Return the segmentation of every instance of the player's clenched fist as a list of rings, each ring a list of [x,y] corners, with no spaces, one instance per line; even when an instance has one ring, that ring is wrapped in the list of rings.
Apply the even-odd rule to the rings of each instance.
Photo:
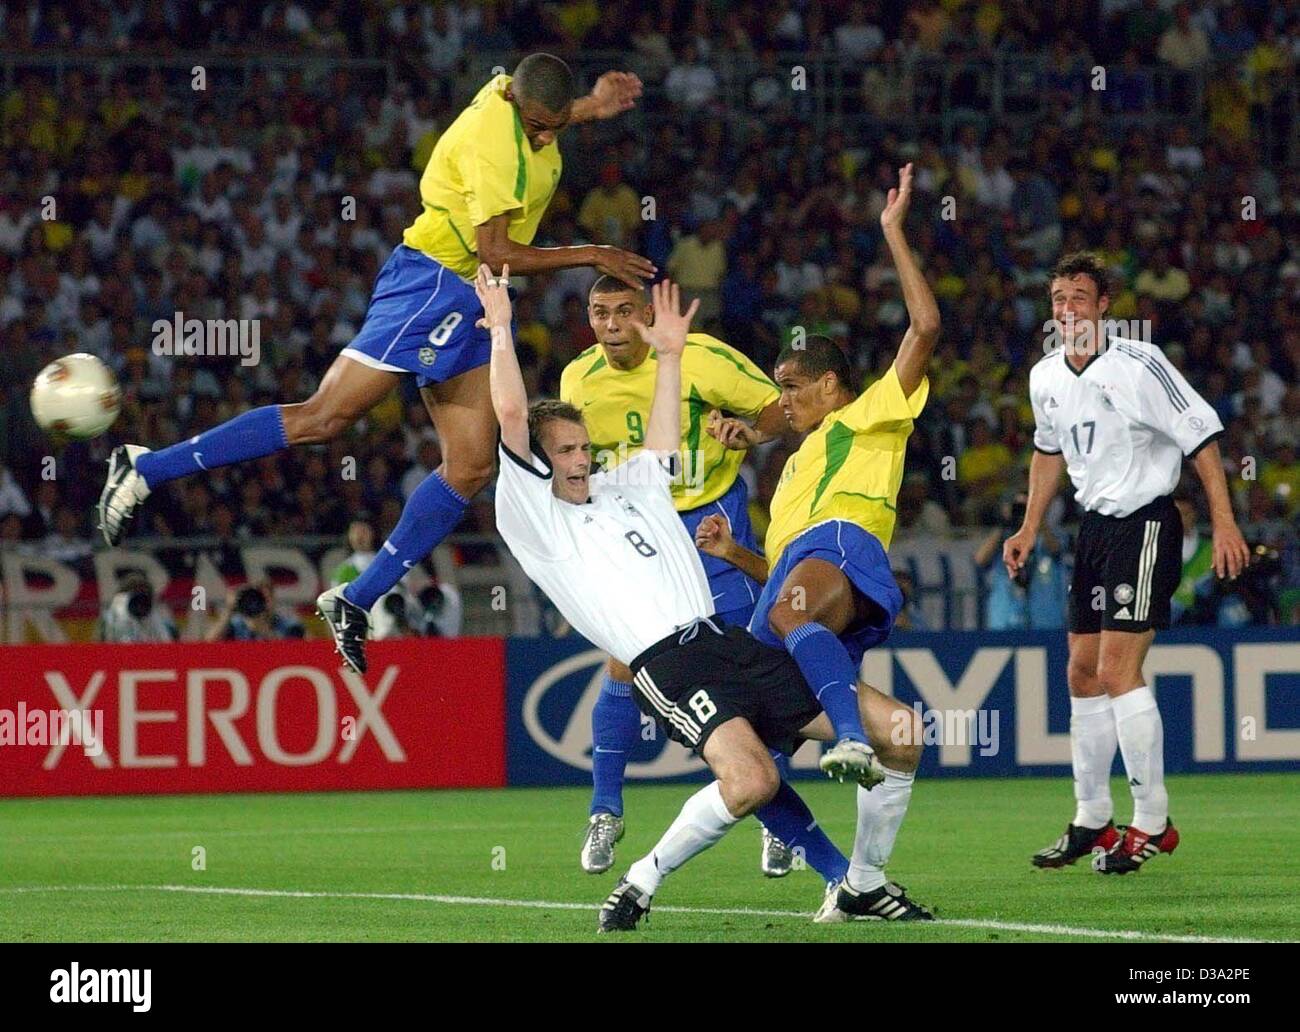
[[[729,550],[734,542],[728,522],[719,515],[710,515],[703,518],[696,528],[695,543],[698,549],[708,555],[722,559],[726,558]]]
[[[475,280],[475,290],[484,311],[483,317],[478,320],[476,326],[490,330],[510,327],[512,318],[512,306],[508,291],[509,281],[509,264],[503,265],[501,277],[495,276],[487,264],[480,264]]]

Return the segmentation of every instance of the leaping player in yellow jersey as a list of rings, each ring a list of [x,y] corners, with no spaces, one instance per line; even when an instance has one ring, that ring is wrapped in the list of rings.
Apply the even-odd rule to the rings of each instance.
[[[935,299],[906,242],[903,226],[912,194],[912,165],[901,168],[899,187],[890,190],[881,218],[883,234],[898,273],[910,322],[890,370],[858,396],[847,356],[831,340],[815,336],[781,351],[774,371],[788,425],[806,436],[797,452],[788,459],[771,504],[771,522],[766,538],[766,559],[736,542],[723,521],[707,517],[697,529],[696,542],[703,551],[726,560],[765,585],[748,628],[759,641],[786,646],[834,725],[838,743],[823,759],[823,769],[835,774],[837,749],[847,755],[868,748],[854,687],[864,651],[886,640],[903,602],[885,553],[892,537],[907,440],[928,396],[927,370],[941,325]],[[914,770],[886,770],[886,781],[871,792],[859,791],[859,821],[877,820],[879,829],[862,851],[856,846],[850,869],[837,897],[839,912],[864,915],[881,904],[885,862],[910,798]],[[760,435],[742,420],[731,418],[711,430],[730,447],[749,447]],[[869,708],[886,697],[867,686]]]
[[[544,53],[523,58],[513,75],[499,75],[489,81],[439,139],[420,182],[422,211],[380,271],[361,331],[331,365],[314,396],[302,403],[254,409],[180,444],[154,452],[134,444],[115,448],[99,505],[100,527],[108,544],[117,545],[140,504],[162,483],[218,467],[257,459],[297,444],[318,444],[339,436],[394,388],[402,374],[413,373],[442,445],[443,463],[411,493],[399,523],[365,572],[350,584],[325,592],[317,602],[346,664],[364,673],[368,614],[377,601],[457,525],[471,497],[485,485],[494,471],[496,424],[488,391],[489,336],[476,325],[483,313],[472,284],[480,263],[528,274],[587,265],[636,287],[656,272],[649,260],[607,245],[537,248],[530,246],[562,173],[557,136],[568,123],[613,117],[633,107],[642,90],[636,75],[610,71],[599,78],[590,94],[575,99],[573,74],[562,60]]]
[[[786,427],[777,387],[747,356],[706,333],[688,333],[681,363],[683,470],[671,488],[676,509],[691,535],[707,515],[724,522],[735,540],[746,547],[757,548],[748,513],[748,492],[739,472],[744,452],[726,447],[705,431],[710,421],[724,412],[753,422],[750,438],[756,441],[777,437]],[[561,376],[560,399],[580,410],[592,439],[592,455],[607,468],[618,466],[643,449],[655,389],[657,357],[632,324],[652,325],[655,312],[645,292],[611,276],[602,276],[589,291],[588,319],[599,343],[568,363]],[[588,825],[580,853],[580,864],[588,873],[602,873],[614,863],[614,844],[623,836],[623,780],[629,752],[640,739],[640,712],[632,697],[632,671],[610,657],[592,716],[592,754],[593,794]],[[701,556],[718,616],[727,625],[747,627],[761,590],[760,583],[731,564],[706,554]],[[790,849],[764,829],[760,868],[768,878],[788,875],[792,864]],[[786,777],[788,760],[779,753],[778,770]]]

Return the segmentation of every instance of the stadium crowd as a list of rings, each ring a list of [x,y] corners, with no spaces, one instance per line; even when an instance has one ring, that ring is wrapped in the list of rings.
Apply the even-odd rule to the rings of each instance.
[[[930,402],[911,441],[897,540],[999,524],[1023,479],[1032,431],[1026,375],[1042,351],[1049,266],[1061,252],[1096,249],[1113,273],[1111,317],[1136,322],[1219,411],[1228,430],[1222,449],[1240,518],[1280,550],[1277,578],[1297,584],[1295,532],[1300,500],[1300,170],[1275,130],[1294,95],[1300,16],[1292,5],[1111,0],[1057,7],[1013,0],[819,3],[272,3],[261,8],[163,0],[4,5],[0,28],[13,84],[0,105],[0,327],[7,370],[0,382],[0,544],[83,563],[92,551],[91,509],[110,442],[171,443],[255,405],[305,399],[361,322],[378,269],[419,208],[417,179],[438,137],[476,86],[474,56],[543,47],[562,54],[619,50],[648,86],[635,120],[575,127],[560,141],[566,168],[538,243],[612,242],[646,255],[703,302],[701,325],[767,366],[794,326],[840,340],[866,382],[890,361],[907,318],[877,224],[888,186],[905,160],[918,166],[912,238],[944,312]],[[381,536],[396,522],[404,495],[440,462],[438,441],[414,392],[389,398],[344,439],[170,485],[151,501],[138,534],[229,539],[343,533],[357,513],[369,514]],[[26,386],[45,362],[70,351],[92,351],[114,366],[125,390],[124,415],[106,440],[70,446],[59,462],[74,475],[43,479],[41,460],[50,450],[27,412]],[[584,311],[591,270],[521,280],[516,315],[531,394],[555,394],[563,365],[595,341]],[[1034,39],[1040,115],[1003,124],[987,116],[980,77],[950,76],[945,97],[967,116],[915,133],[899,111],[940,103],[925,70],[1021,53]],[[261,362],[157,355],[152,325],[183,317],[260,320]],[[816,132],[808,92],[791,85],[798,54],[841,64],[851,89],[839,120]],[[95,63],[25,64],[22,57],[171,54],[179,50],[210,54],[214,66],[202,90],[189,66],[103,72]],[[387,70],[249,64],[246,78],[222,59],[288,53],[386,58]],[[756,450],[747,466],[758,531],[790,441]],[[463,530],[493,531],[490,491],[469,510]]]

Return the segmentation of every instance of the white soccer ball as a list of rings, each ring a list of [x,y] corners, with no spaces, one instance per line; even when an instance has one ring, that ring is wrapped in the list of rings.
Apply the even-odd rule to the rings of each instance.
[[[113,373],[99,358],[87,353],[77,353],[60,358],[46,366],[37,376],[30,395],[32,413],[38,425],[50,435],[83,440],[95,438],[106,431],[117,420],[121,405],[121,390]]]

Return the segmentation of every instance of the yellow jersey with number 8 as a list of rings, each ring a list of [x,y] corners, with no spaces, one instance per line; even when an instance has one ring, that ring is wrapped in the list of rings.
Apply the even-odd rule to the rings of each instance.
[[[562,161],[557,142],[534,151],[525,135],[517,109],[503,94],[512,77],[500,74],[488,82],[439,139],[420,181],[422,212],[404,234],[404,243],[428,255],[467,280],[475,275],[479,264],[475,228],[502,213],[510,213],[507,237],[520,244],[530,245],[560,179]]]

